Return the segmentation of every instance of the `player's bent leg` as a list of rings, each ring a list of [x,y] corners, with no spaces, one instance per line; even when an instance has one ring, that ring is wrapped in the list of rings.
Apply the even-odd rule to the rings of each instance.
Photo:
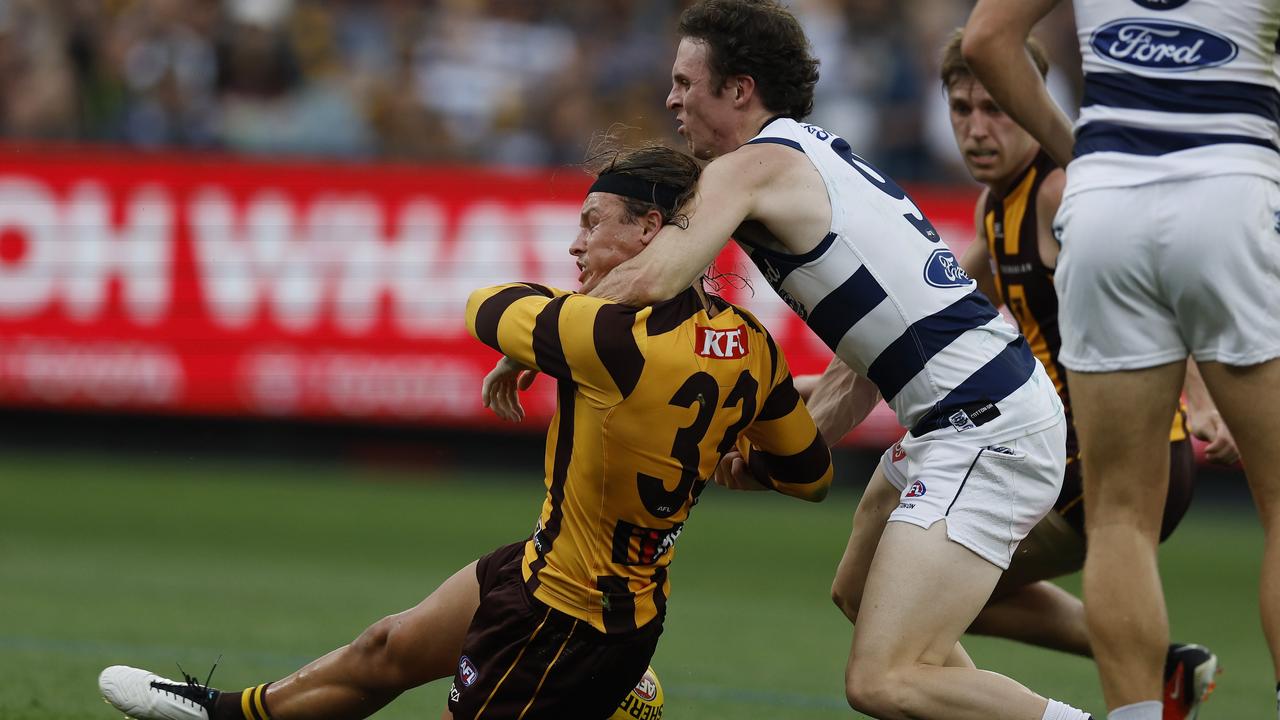
[[[948,538],[945,519],[926,530],[904,522],[890,522],[885,529],[867,577],[846,676],[846,696],[852,708],[872,716],[894,720],[912,718],[959,720],[1040,720],[1049,702],[1009,678],[981,670],[943,666],[954,651],[957,641],[985,603],[1001,574],[1001,569]]]
[[[466,632],[479,604],[479,585],[475,561],[453,575],[416,607],[375,622],[350,644],[334,651],[270,686],[267,691],[266,704],[272,720],[348,719],[368,717],[403,692],[435,679],[452,675],[455,671]]]
[[[1084,564],[1084,540],[1057,512],[1051,510],[1019,544],[1009,568],[1002,575],[990,599],[969,628],[970,633],[1004,638],[1091,658],[1083,605],[1080,599],[1046,580],[1078,571]]]
[[[898,505],[901,491],[888,482],[882,466],[878,465],[867,485],[854,514],[852,530],[846,549],[838,565],[831,592],[833,600],[850,621],[856,623],[864,587],[872,560],[889,516]]]
[[[1234,435],[1244,463],[1248,480],[1263,524],[1265,543],[1260,584],[1260,603],[1263,627],[1271,652],[1277,681],[1280,685],[1280,444],[1275,440],[1280,434],[1280,359],[1245,368],[1232,367],[1213,362],[1198,362],[1202,375],[1219,411]]]
[[[1164,660],[1168,647],[1168,624],[1156,557],[1169,471],[1168,426],[1177,404],[1186,364],[1180,361],[1144,370],[1102,373],[1069,372],[1075,418],[1083,456],[1087,536],[1089,541],[1084,577],[1084,603],[1093,652],[1099,668],[1104,697],[1111,709],[1143,702],[1158,702],[1161,697]]]

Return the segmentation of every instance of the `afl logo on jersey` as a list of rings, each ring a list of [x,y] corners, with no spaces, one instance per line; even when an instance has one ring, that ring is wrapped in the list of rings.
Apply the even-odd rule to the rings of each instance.
[[[1179,7],[1185,4],[1189,0],[1132,0],[1137,4],[1145,8],[1158,11],[1171,10]]]
[[[926,264],[924,271],[924,278],[929,285],[941,288],[959,287],[969,285],[971,280],[960,266],[951,250],[939,249],[934,250]]]
[[[1114,21],[1095,30],[1090,39],[1090,44],[1095,54],[1107,61],[1146,69],[1176,72],[1217,66],[1230,62],[1238,55],[1238,46],[1231,40],[1203,28],[1171,21],[1129,18]]]

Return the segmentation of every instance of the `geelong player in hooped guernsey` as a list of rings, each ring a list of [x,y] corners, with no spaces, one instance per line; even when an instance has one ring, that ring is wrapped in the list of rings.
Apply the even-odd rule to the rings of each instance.
[[[1268,0],[1073,0],[1085,87],[1079,118],[1073,126],[1048,97],[1021,48],[1032,27],[1061,0],[980,0],[965,30],[964,57],[996,102],[1066,170],[1067,182],[1054,225],[1061,248],[1055,282],[1060,304],[1061,362],[1067,370],[1083,461],[1088,551],[1084,570],[1085,608],[1103,689],[1113,720],[1161,719],[1161,671],[1169,634],[1155,549],[1168,476],[1167,417],[1176,407],[1188,356],[1193,357],[1209,393],[1235,437],[1265,529],[1260,610],[1280,693],[1280,442],[1280,221],[1280,1]]]
[[[797,19],[773,0],[703,0],[683,13],[667,103],[694,155],[710,160],[687,207],[688,227],[665,227],[638,256],[617,267],[592,293],[640,306],[676,295],[734,237],[771,284],[837,356],[811,396],[834,409],[814,417],[828,442],[839,439],[878,390],[910,432],[881,461],[855,514],[853,534],[832,588],[836,602],[858,626],[844,680],[850,706],[871,716],[989,720],[1085,720],[1086,713],[1037,695],[1005,677],[976,670],[957,642],[988,597],[1021,539],[1052,506],[1061,485],[1065,454],[1065,417],[1053,384],[1022,338],[960,270],[957,260],[906,193],[830,131],[802,121],[811,110],[818,69]],[[748,463],[729,457],[716,479],[735,487]]]

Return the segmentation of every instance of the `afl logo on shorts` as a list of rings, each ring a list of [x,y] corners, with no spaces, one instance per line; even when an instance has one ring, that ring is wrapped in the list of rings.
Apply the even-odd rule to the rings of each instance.
[[[459,667],[458,674],[463,686],[468,687],[472,686],[478,679],[478,671],[470,659],[466,656],[462,656],[459,662]]]
[[[926,486],[919,480],[913,482],[906,492],[905,497],[910,498],[914,498],[923,497],[926,493]]]
[[[939,249],[934,250],[926,264],[924,271],[924,278],[929,285],[941,288],[960,287],[969,285],[971,280],[960,266],[951,250]]]

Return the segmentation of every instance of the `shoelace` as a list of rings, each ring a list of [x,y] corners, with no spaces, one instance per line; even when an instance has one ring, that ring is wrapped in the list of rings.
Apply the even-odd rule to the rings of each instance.
[[[185,687],[163,683],[152,682],[151,686],[155,689],[171,694],[175,697],[201,707],[205,707],[210,697],[210,684],[212,676],[221,660],[221,654],[213,664],[205,681],[202,685],[197,678],[187,673],[180,664],[175,662],[184,680]],[[181,693],[177,690],[186,690]]]

